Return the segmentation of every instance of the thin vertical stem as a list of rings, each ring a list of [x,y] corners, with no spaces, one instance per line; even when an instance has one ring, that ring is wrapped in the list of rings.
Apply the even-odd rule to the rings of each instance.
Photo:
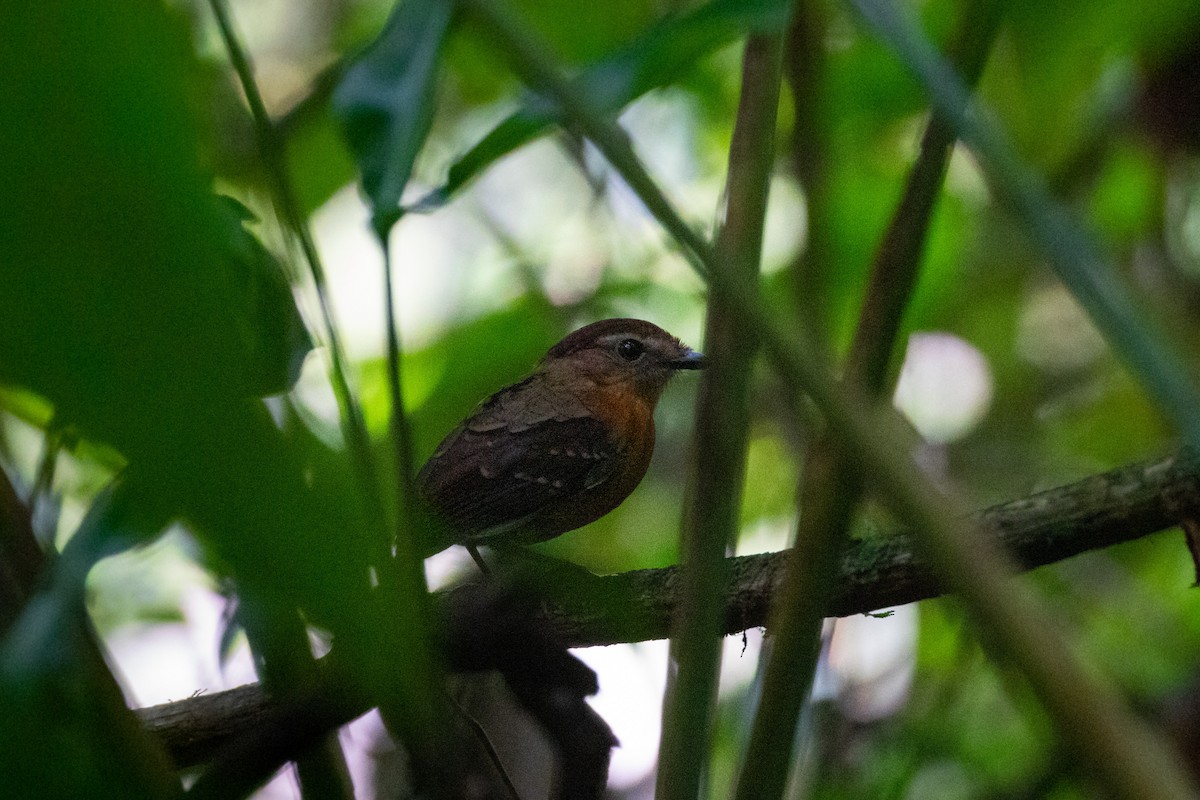
[[[719,669],[724,598],[718,588],[727,584],[727,548],[736,539],[749,426],[748,391],[750,369],[755,350],[752,334],[716,292],[709,297],[705,349],[709,364],[702,379],[697,406],[694,451],[683,529],[683,561],[680,616],[671,641],[672,668],[664,702],[663,738],[660,747],[657,798],[698,798],[708,759]],[[753,294],[757,285],[765,215],[774,153],[774,139],[782,56],[782,33],[751,35],[744,50],[742,91],[731,145],[725,202],[725,217],[716,240],[716,263],[729,279]]]
[[[793,100],[794,118],[790,140],[790,162],[804,192],[806,225],[806,245],[787,270],[799,325],[804,328],[810,340],[828,348],[831,336],[829,298],[835,267],[833,260],[832,194],[830,180],[832,158],[830,114],[826,100],[826,41],[830,0],[798,0],[788,31],[784,62],[784,75]]]
[[[420,565],[422,558],[415,543],[422,523],[420,499],[416,490],[411,426],[403,395],[402,349],[400,339],[398,316],[395,305],[395,284],[393,260],[385,232],[380,231],[379,244],[384,254],[385,312],[387,330],[386,343],[389,396],[391,408],[390,425],[395,474],[400,486],[400,527],[396,537],[397,557],[403,565]],[[417,569],[411,579],[415,588],[425,595],[427,589],[423,569]]]
[[[432,689],[444,685],[443,668],[432,650],[431,612],[422,556],[417,544],[427,523],[414,481],[411,430],[403,398],[402,352],[395,301],[394,264],[387,242],[387,228],[376,230],[384,257],[385,306],[389,397],[391,405],[390,430],[396,478],[400,494],[400,507],[393,541],[396,553],[379,576],[381,593],[390,603],[399,603],[402,611],[383,612],[383,618],[395,622],[384,635],[395,661],[388,659],[393,675],[377,675],[377,684],[387,688],[380,708],[387,725],[406,742],[414,758],[413,769],[422,789],[447,797],[455,795],[456,776],[452,765],[458,761],[448,718],[441,710],[441,693]]]
[[[388,531],[381,488],[363,416],[347,380],[344,355],[332,313],[323,267],[291,186],[282,141],[265,108],[253,77],[253,70],[233,27],[223,0],[210,0],[252,113],[260,145],[274,189],[274,198],[279,212],[299,242],[318,294],[331,361],[330,378],[339,406],[343,433],[349,446],[376,529],[374,554],[380,591],[374,630],[357,631],[354,645],[369,662],[362,665],[363,672],[371,676],[369,683],[383,695],[377,699],[388,726],[405,742],[413,756],[414,774],[423,789],[438,797],[450,796],[460,776],[453,773],[456,758],[446,716],[438,710],[442,673],[431,651],[427,592],[422,561],[415,544],[420,522],[412,476],[411,441],[401,391],[401,353],[393,301],[391,261],[384,230],[379,236],[385,256],[385,281],[387,292],[389,385],[392,399],[392,422],[398,478],[402,486],[401,536],[394,536]],[[380,652],[369,652],[370,643],[381,643]],[[399,558],[392,557],[392,545],[400,546]]]

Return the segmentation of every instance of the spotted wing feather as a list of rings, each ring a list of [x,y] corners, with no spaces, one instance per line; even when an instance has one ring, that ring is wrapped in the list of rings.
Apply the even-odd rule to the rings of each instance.
[[[552,503],[568,501],[571,496],[600,485],[612,474],[616,456],[601,423],[591,418],[578,418],[562,421],[547,421],[515,433],[502,429],[475,431],[465,427],[453,434],[453,440],[422,472],[423,491],[447,524],[465,540],[480,541],[531,522]]]

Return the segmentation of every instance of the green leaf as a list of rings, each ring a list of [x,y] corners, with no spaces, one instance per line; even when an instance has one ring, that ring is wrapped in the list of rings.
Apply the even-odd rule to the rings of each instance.
[[[211,177],[199,164],[197,127],[187,101],[194,63],[186,28],[155,0],[126,3],[52,3],[0,12],[0,24],[15,39],[0,51],[0,71],[9,76],[0,99],[0,170],[12,190],[0,192],[0,384],[35,394],[54,405],[54,423],[116,448],[128,462],[125,476],[139,476],[142,500],[167,518],[187,519],[226,573],[306,605],[341,611],[336,597],[367,571],[353,529],[346,533],[348,500],[337,497],[316,499],[292,440],[276,425],[257,396],[290,386],[309,343],[279,266],[243,226],[248,213],[212,192]],[[128,548],[135,542],[106,525],[85,543],[97,556]],[[94,558],[86,558],[72,575],[80,585]]]
[[[627,45],[583,70],[576,78],[577,88],[595,110],[606,113],[615,113],[651,90],[674,82],[699,59],[748,32],[778,30],[786,24],[790,3],[773,0],[715,0],[688,14],[667,18]],[[543,134],[562,118],[555,104],[541,97],[528,98],[523,108],[504,120],[450,167],[447,183],[423,199],[411,210],[428,211],[444,205],[461,189],[500,158]]]
[[[212,193],[210,175],[199,165],[197,128],[188,101],[193,63],[186,29],[159,4],[143,0],[133,5],[52,3],[0,19],[14,40],[0,52],[0,70],[9,77],[0,104],[0,169],[9,188],[0,194],[0,383],[29,389],[53,403],[59,424],[77,425],[84,435],[115,445],[129,456],[141,446],[154,446],[156,420],[285,388],[308,346],[291,296],[274,262],[244,228],[239,213]]]
[[[399,203],[416,159],[431,126],[440,54],[457,5],[447,0],[401,0],[378,38],[346,73],[334,94],[334,108],[359,163],[364,189],[373,207],[377,230],[386,231],[400,216]]]
[[[234,273],[243,282],[232,299],[240,303],[234,322],[241,336],[249,364],[247,389],[255,397],[282,393],[291,388],[298,378],[306,356],[312,348],[312,341],[296,306],[283,267],[246,227],[245,223],[256,221],[254,215],[238,201],[227,197],[219,197],[224,204],[227,258],[234,266]]]

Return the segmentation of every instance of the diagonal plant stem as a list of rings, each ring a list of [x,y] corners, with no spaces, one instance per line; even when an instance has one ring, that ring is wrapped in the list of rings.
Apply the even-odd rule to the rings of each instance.
[[[967,509],[961,498],[931,484],[906,455],[904,427],[890,409],[874,409],[833,384],[829,369],[797,334],[785,331],[743,288],[716,269],[711,250],[680,217],[641,165],[625,137],[612,123],[595,113],[562,76],[543,44],[534,40],[496,0],[470,0],[468,7],[490,26],[495,39],[524,81],[550,95],[608,159],[652,213],[680,245],[714,292],[721,292],[762,344],[765,354],[791,392],[796,414],[803,412],[794,399],[806,392],[824,415],[830,427],[894,511],[919,532],[918,548],[952,592],[957,593],[971,612],[982,635],[996,652],[1004,655],[1024,675],[1054,721],[1060,736],[1070,744],[1094,775],[1118,797],[1193,797],[1191,785],[1173,753],[1119,701],[1112,686],[1084,670],[1037,604],[1028,586],[1010,580],[1016,569],[994,542],[966,521]]]
[[[680,216],[638,159],[624,131],[595,114],[583,94],[564,77],[545,43],[529,34],[501,0],[464,0],[464,6],[478,16],[491,32],[504,57],[511,60],[514,70],[532,87],[539,88],[561,106],[567,117],[578,123],[582,131],[605,156],[655,218],[679,245],[695,270],[703,277],[710,272],[715,261],[713,249],[709,242]]]
[[[1190,445],[1200,449],[1200,416],[1194,412],[1200,405],[1200,392],[1182,359],[1152,322],[1153,317],[1141,312],[1115,266],[1076,217],[1051,196],[1044,181],[1023,163],[983,108],[973,103],[961,82],[912,23],[889,2],[877,0],[849,0],[874,33],[894,49],[902,62],[923,82],[933,104],[975,156],[999,201],[1021,222],[1030,238],[1039,246],[1064,284],[1078,299],[1109,342],[1174,421]]]
[[[847,359],[846,380],[880,399],[889,393],[896,379],[889,371],[902,318],[917,281],[926,236],[956,137],[953,128],[939,115],[935,114],[928,124],[921,141],[919,155],[910,173],[900,202],[876,254],[860,316]],[[979,80],[1000,25],[1003,10],[998,0],[969,0],[963,9],[953,47],[956,65],[966,86],[973,88]]]
[[[765,663],[760,702],[735,796],[741,800],[782,797],[790,773],[792,751],[777,743],[792,740],[817,667],[824,608],[835,583],[838,566],[848,540],[850,524],[862,493],[863,478],[837,438],[826,434],[818,438],[808,458],[801,489],[799,523],[780,594],[770,618],[774,644]],[[942,184],[954,140],[953,131],[936,116],[929,123],[900,201],[876,255],[860,317],[844,371],[846,387],[876,400],[883,401],[891,384],[888,369],[903,315],[916,284],[928,225]],[[997,0],[975,0],[965,5],[958,24],[957,49],[968,84],[978,80],[1001,19]]]
[[[719,670],[724,599],[716,588],[726,585],[728,577],[727,551],[737,534],[749,424],[748,389],[754,349],[752,337],[719,294],[709,296],[705,350],[708,361],[697,403],[694,448],[683,527],[682,592],[681,612],[671,640],[672,666],[665,696],[656,795],[661,800],[698,798],[708,759]],[[751,35],[745,46],[741,95],[730,151],[723,221],[715,245],[717,266],[752,293],[757,285],[770,177],[774,162],[774,140],[782,58],[782,32]]]
[[[951,592],[957,594],[970,611],[984,640],[1023,674],[1050,715],[1059,735],[1071,746],[1095,776],[1119,798],[1181,798],[1195,796],[1176,756],[1147,726],[1128,711],[1108,682],[1084,670],[1057,628],[1046,617],[1028,586],[1011,580],[1016,568],[991,537],[967,520],[967,510],[960,497],[933,485],[905,453],[906,439],[902,425],[890,409],[866,410],[859,400],[836,388],[800,347],[780,336],[773,321],[749,304],[741,311],[761,327],[764,349],[787,383],[806,389],[852,457],[892,509],[915,529],[915,547]]]
[[[299,245],[317,294],[330,362],[329,375],[339,410],[342,432],[351,451],[371,511],[382,524],[384,507],[364,419],[348,381],[345,354],[334,318],[324,268],[310,231],[302,213],[287,168],[284,141],[268,113],[254,78],[253,67],[235,29],[227,7],[227,0],[209,0],[232,64],[244,92],[254,125],[257,142],[272,184],[272,198],[279,213]]]

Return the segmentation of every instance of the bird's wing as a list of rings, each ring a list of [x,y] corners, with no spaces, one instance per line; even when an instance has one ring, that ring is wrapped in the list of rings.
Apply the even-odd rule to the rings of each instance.
[[[603,424],[568,402],[557,402],[538,389],[527,390],[528,382],[504,390],[483,403],[474,415],[446,438],[422,470],[418,480],[425,496],[459,537],[478,541],[521,526],[554,501],[600,485],[612,475],[619,452]]]
[[[516,434],[551,421],[564,422],[579,418],[588,418],[592,416],[591,410],[567,387],[560,381],[553,381],[544,374],[535,374],[494,394],[481,403],[464,423],[464,427],[477,432],[502,429]]]

